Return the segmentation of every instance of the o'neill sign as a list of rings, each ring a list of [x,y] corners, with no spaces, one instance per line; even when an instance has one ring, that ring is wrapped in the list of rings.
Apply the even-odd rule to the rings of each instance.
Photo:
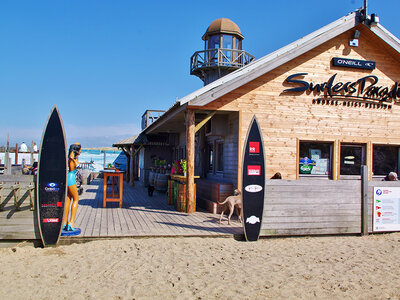
[[[351,68],[366,69],[371,70],[375,69],[376,63],[373,61],[357,60],[353,59],[339,58],[333,58],[333,60],[332,61],[334,66],[347,67]]]
[[[307,91],[317,93],[325,93],[332,98],[337,97],[356,98],[366,100],[373,100],[383,102],[400,102],[400,84],[396,81],[392,87],[378,85],[379,80],[377,76],[371,75],[360,78],[354,81],[342,82],[336,80],[337,73],[331,76],[327,81],[319,83],[313,83],[302,79],[309,74],[307,73],[297,73],[286,78],[286,83],[298,85],[296,87],[285,89],[284,92],[303,92]]]

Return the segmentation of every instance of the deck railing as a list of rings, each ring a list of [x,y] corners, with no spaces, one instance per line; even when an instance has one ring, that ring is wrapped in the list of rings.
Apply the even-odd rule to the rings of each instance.
[[[206,50],[198,51],[193,54],[191,58],[191,74],[195,71],[200,68],[213,67],[223,66],[228,67],[239,68],[244,66],[254,60],[254,56],[250,54],[243,50],[229,49],[220,48],[218,49],[210,49]]]
[[[142,120],[141,129],[143,130],[157,120],[165,111],[163,110],[146,110],[146,111],[142,116]]]

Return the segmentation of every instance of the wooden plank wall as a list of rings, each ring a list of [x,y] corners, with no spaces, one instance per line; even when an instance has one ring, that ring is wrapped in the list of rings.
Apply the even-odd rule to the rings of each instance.
[[[1,199],[0,200],[0,240],[36,239],[40,239],[39,230],[37,226],[36,210],[32,211],[31,209],[29,193],[26,188],[29,185],[34,184],[34,177],[31,175],[0,175],[0,184],[3,184],[3,189],[0,190]],[[14,197],[11,186],[18,182],[21,186],[17,200],[20,205],[19,210],[16,209],[14,203]],[[35,195],[35,190],[31,192],[34,197]]]
[[[343,180],[339,181],[319,180],[303,180],[299,181],[285,180],[267,180],[266,185],[266,194],[262,230],[262,236],[299,235],[338,234],[351,233],[356,234],[361,233],[361,180]],[[373,187],[400,187],[400,182],[374,181],[368,181],[368,232],[372,234],[373,206]]]
[[[230,113],[228,119],[228,129],[229,127],[228,133],[224,138],[224,168],[223,177],[226,182],[231,182],[236,189],[237,185],[237,181],[238,159],[238,119],[239,121],[238,113]]]
[[[261,231],[261,236],[277,236],[288,235],[292,236],[301,235],[307,235],[361,233],[361,180],[345,180],[341,181],[323,180],[267,180],[265,190],[265,198],[263,220]]]
[[[236,111],[228,114],[224,114],[222,118],[227,123],[226,130],[222,136],[218,134],[205,136],[197,142],[202,141],[200,145],[196,143],[196,156],[198,160],[202,159],[202,163],[197,162],[196,169],[197,167],[196,174],[215,182],[223,182],[232,183],[236,188],[238,184],[237,180],[238,160],[238,139],[239,119],[239,115]],[[223,152],[223,160],[224,168],[223,172],[219,172],[211,173],[208,169],[208,158],[205,149],[207,149],[207,144],[215,144],[215,142],[223,142],[224,147]],[[204,126],[198,134],[204,134]],[[214,116],[213,118],[217,117],[221,118],[221,116]],[[199,170],[199,168],[204,168],[204,170]]]

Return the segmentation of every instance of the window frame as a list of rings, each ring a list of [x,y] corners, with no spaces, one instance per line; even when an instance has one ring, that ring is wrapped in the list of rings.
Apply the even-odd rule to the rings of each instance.
[[[390,144],[381,144],[377,143],[372,145],[372,167],[371,165],[372,170],[373,178],[383,178],[388,174],[380,174],[376,175],[375,172],[375,161],[374,157],[375,153],[376,152],[375,147],[389,147],[396,148],[397,150],[397,165],[395,170],[391,170],[396,173],[399,174],[400,166],[400,145],[394,144],[396,145]],[[386,172],[389,173],[390,171]]]
[[[211,140],[207,141],[207,170],[206,172],[211,175],[223,175],[224,171],[224,153],[225,141],[220,139],[215,139],[217,140]],[[219,157],[219,151],[218,146],[222,147],[222,155],[223,156]],[[210,150],[212,150],[212,167],[209,165],[211,165],[210,158]],[[218,169],[221,165],[219,164],[222,163],[222,169]],[[221,158],[221,162],[219,161]]]
[[[344,142],[340,143],[340,153],[339,162],[339,166],[338,170],[340,178],[345,178],[349,179],[356,178],[361,178],[361,168],[362,165],[366,165],[367,161],[367,157],[366,153],[367,145],[363,143],[349,143]],[[359,172],[360,172],[360,174],[352,174],[354,175],[346,174],[342,174],[341,172],[343,152],[342,149],[343,146],[348,147],[361,147],[362,151],[362,160]]]
[[[213,173],[214,169],[215,161],[214,144],[212,143],[207,143],[207,173]]]
[[[298,145],[297,162],[297,166],[296,166],[298,174],[298,177],[302,179],[309,178],[320,178],[333,179],[333,170],[334,148],[334,141],[306,140],[301,140],[299,139]],[[329,164],[327,168],[329,173],[327,174],[301,174],[299,168],[300,168],[301,150],[301,144],[303,143],[316,144],[325,144],[329,145]],[[311,147],[307,150],[310,151]]]

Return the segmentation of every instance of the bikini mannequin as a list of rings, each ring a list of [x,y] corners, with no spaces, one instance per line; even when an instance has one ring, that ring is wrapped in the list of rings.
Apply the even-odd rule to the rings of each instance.
[[[76,186],[75,179],[76,169],[79,164],[77,157],[81,154],[81,145],[78,143],[76,143],[71,145],[69,149],[68,162],[69,170],[67,180],[68,189],[66,201],[65,206],[64,218],[64,222],[63,231],[75,231],[74,224],[78,206],[79,198],[78,191]],[[68,221],[70,206],[71,208],[71,215]],[[72,200],[72,206],[71,203],[71,198]]]

